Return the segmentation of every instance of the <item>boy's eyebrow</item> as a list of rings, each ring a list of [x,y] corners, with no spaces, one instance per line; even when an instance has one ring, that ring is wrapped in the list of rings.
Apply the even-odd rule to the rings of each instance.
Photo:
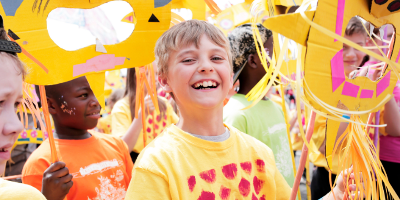
[[[79,88],[75,91],[86,90],[90,90],[90,87],[84,86]]]
[[[179,58],[186,54],[194,52],[194,50],[186,50],[182,52],[180,52],[177,56],[177,58]]]

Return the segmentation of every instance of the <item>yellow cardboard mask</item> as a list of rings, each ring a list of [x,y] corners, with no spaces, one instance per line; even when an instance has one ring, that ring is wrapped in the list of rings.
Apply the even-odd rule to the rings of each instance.
[[[310,25],[306,26],[300,26],[306,24],[300,13],[269,18],[264,24],[269,28],[282,34],[299,43],[307,46],[307,53],[305,59],[305,82],[313,94],[320,100],[330,106],[334,107],[338,104],[339,100],[351,111],[362,111],[374,109],[377,110],[376,106],[389,94],[392,94],[397,78],[395,73],[388,68],[382,78],[377,81],[372,81],[366,77],[358,77],[354,79],[349,79],[344,75],[342,53],[343,43],[340,42],[312,27],[309,30]],[[321,26],[343,37],[346,26],[351,18],[355,16],[359,16],[375,25],[376,27],[380,27],[386,24],[391,24],[395,27],[400,27],[400,13],[396,13],[385,17],[377,18],[370,13],[368,0],[341,0],[333,2],[328,0],[320,0],[314,17],[312,12],[308,17]],[[318,110],[328,113],[330,113],[324,108],[310,96],[311,93],[306,92],[306,96],[312,106]],[[391,60],[396,61],[399,54],[400,44],[395,36],[395,40]],[[284,28],[276,26],[280,24],[288,22],[300,24],[299,26],[288,26]],[[351,9],[356,7],[361,9]]]
[[[157,40],[161,35],[165,31],[169,28],[171,15],[171,6],[170,1],[164,0],[126,0],[134,10],[134,15],[137,22],[131,35],[125,40],[113,45],[104,45],[105,52],[96,51],[96,45],[92,45],[73,51],[68,51],[61,48],[52,40],[47,29],[47,19],[50,12],[57,8],[69,8],[92,9],[111,1],[109,0],[73,0],[69,1],[61,0],[52,0],[48,1],[36,0],[1,0],[0,13],[4,18],[7,27],[21,39],[17,41],[23,49],[31,55],[30,59],[26,54],[21,54],[20,58],[27,66],[29,74],[25,81],[29,83],[39,85],[50,85],[65,82],[81,76],[86,76],[96,96],[104,108],[104,96],[103,92],[104,88],[105,71],[141,66],[151,63],[154,59],[154,47]],[[33,57],[40,62],[35,62],[31,59]]]

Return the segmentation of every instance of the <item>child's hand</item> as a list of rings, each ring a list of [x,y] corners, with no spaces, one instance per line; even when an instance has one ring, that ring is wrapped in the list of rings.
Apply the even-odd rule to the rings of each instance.
[[[69,171],[64,162],[58,162],[54,163],[48,168],[46,170],[43,175],[42,186],[42,192],[46,199],[51,200],[63,200],[64,198],[68,193],[73,184],[72,177],[73,177],[69,172]]]
[[[144,100],[145,106],[146,114],[148,114],[147,111],[149,111],[149,113],[153,113],[155,109],[155,107],[150,96],[148,95],[147,95]],[[167,108],[164,102],[159,98],[158,99],[158,103],[160,111],[161,116],[164,117],[166,113]],[[139,116],[141,116],[141,109],[139,109]]]
[[[355,194],[351,194],[354,192],[355,192],[357,187],[356,184],[351,184],[355,177],[353,171],[353,167],[349,167],[351,168],[345,170],[341,172],[337,180],[337,184],[335,188],[334,187],[334,192],[336,197],[339,197],[339,199],[344,199],[342,200],[349,199],[355,199]],[[358,199],[362,199],[360,192],[358,192]],[[349,187],[347,190],[347,182],[346,184],[347,178],[349,183],[348,187]],[[350,193],[347,193],[347,191],[350,191]]]

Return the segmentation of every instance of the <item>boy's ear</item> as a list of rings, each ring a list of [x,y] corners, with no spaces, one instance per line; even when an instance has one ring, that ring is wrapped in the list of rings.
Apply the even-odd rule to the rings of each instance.
[[[230,83],[232,89],[234,86],[233,79],[234,75],[233,72],[230,78]]]
[[[255,54],[250,54],[248,57],[248,62],[247,62],[251,68],[255,69],[256,67],[257,69],[257,64],[255,60]]]
[[[172,90],[168,83],[167,77],[163,76],[158,76],[158,81],[160,84],[160,85],[166,93],[168,93],[172,92]]]
[[[49,113],[53,115],[57,113],[56,107],[57,105],[56,101],[54,99],[50,98],[47,97],[47,101],[48,105]]]

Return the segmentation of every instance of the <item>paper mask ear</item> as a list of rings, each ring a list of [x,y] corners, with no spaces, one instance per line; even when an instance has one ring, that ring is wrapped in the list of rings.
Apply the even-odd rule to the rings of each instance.
[[[293,13],[295,14],[282,15],[275,17],[268,18],[263,24],[265,27],[275,32],[279,33],[288,38],[293,40],[298,43],[306,47],[306,43],[310,27],[310,26],[300,15],[300,13]],[[306,11],[305,13],[307,17],[311,20],[313,19],[315,12],[316,11]],[[282,24],[287,24],[283,27]]]

